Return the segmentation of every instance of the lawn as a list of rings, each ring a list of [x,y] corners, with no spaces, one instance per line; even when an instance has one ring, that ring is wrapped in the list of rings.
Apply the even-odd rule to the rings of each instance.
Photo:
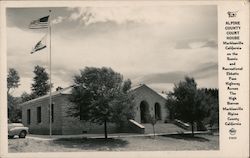
[[[67,138],[60,139],[54,140],[36,140],[31,138],[21,139],[9,139],[9,152],[69,152],[92,151],[158,151],[162,150],[164,151],[169,150],[167,151],[174,150],[219,150],[219,136],[207,135],[198,135],[193,138],[189,136],[183,135],[176,135],[174,136],[156,136],[155,139],[152,137],[137,137],[115,138],[111,138],[107,140],[100,138]]]

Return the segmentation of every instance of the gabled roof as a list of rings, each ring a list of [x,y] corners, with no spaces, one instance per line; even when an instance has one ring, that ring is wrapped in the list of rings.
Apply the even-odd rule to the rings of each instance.
[[[157,92],[145,84],[141,84],[131,87],[130,91],[135,91],[140,88],[142,87],[146,87],[148,89],[152,91],[161,97],[166,100],[167,99],[167,95],[162,93]]]
[[[55,96],[62,94],[66,94],[67,95],[71,94],[71,93],[73,86],[69,86],[69,87],[64,88],[60,90],[52,92],[51,95],[52,97]],[[21,104],[21,106],[26,104],[41,100],[47,98],[49,98],[50,94],[49,94],[42,96],[28,101]]]

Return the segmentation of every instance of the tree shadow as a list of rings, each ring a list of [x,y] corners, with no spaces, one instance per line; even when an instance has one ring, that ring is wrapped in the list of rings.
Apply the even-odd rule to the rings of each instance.
[[[55,144],[62,145],[67,148],[77,148],[85,150],[89,150],[106,151],[110,151],[115,150],[118,148],[124,147],[129,143],[125,140],[109,138],[106,140],[103,138],[60,138],[62,139],[53,140],[54,145]]]
[[[164,137],[168,137],[178,139],[182,139],[188,141],[193,141],[204,142],[211,141],[208,139],[203,137],[197,136],[193,136],[190,134],[175,134],[173,135],[164,135]]]

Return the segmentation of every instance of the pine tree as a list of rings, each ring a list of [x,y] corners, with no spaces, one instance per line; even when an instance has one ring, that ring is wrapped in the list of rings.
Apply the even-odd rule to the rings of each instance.
[[[33,95],[37,97],[45,95],[49,92],[50,87],[49,83],[49,79],[48,74],[45,70],[46,69],[37,65],[36,67],[35,65],[34,71],[33,71],[35,75],[33,79],[34,83],[33,83],[31,88],[32,92]]]

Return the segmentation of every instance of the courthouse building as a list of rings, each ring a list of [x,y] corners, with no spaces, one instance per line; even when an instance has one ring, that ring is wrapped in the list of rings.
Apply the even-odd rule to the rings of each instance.
[[[79,117],[70,117],[67,112],[69,107],[73,106],[74,104],[68,100],[71,93],[72,87],[68,87],[54,92],[52,94],[52,134],[71,134],[94,133],[103,133],[103,125],[98,125],[93,123],[81,121]],[[159,121],[157,122],[163,123],[168,120],[168,116],[169,112],[165,106],[166,102],[165,94],[158,93],[144,84],[140,85],[132,88],[131,93],[135,94],[134,95],[135,107],[135,116],[134,120],[128,121],[128,124],[132,124],[132,126],[143,127],[143,124],[148,123],[147,118],[148,113],[155,116]],[[41,97],[26,102],[21,105],[22,109],[22,121],[25,126],[29,127],[30,133],[39,134],[49,134],[49,94]],[[122,131],[116,131],[117,129],[114,124],[108,123],[108,132],[111,133],[118,132]],[[128,128],[132,132],[133,128]]]

